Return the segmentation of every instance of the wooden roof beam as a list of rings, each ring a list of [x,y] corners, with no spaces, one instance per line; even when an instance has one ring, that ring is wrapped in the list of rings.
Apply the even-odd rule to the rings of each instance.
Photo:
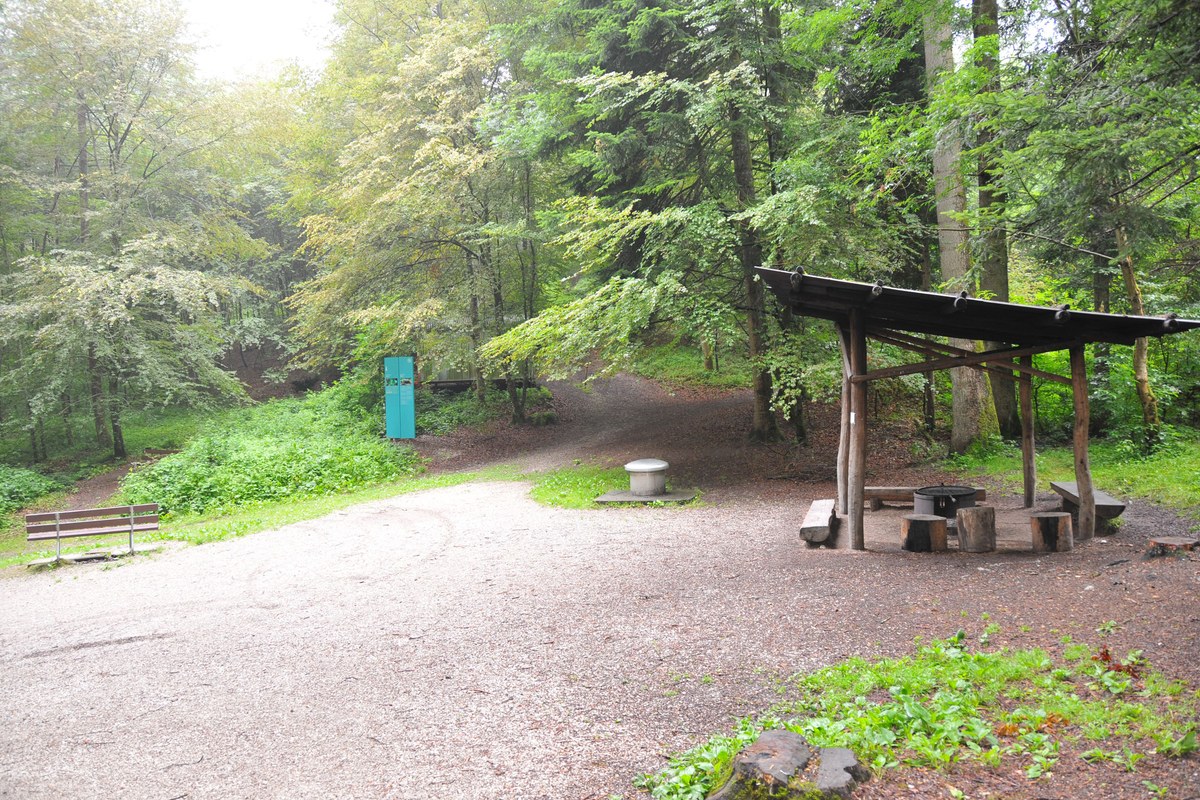
[[[1071,385],[1070,379],[1019,364],[1012,360],[1018,357],[1067,349],[1080,345],[1076,342],[1065,342],[978,353],[973,353],[947,345],[936,344],[938,348],[954,354],[945,356],[930,347],[932,343],[910,337],[895,331],[875,329],[870,334],[879,339],[881,334],[891,339],[891,343],[922,354],[940,356],[934,360],[915,364],[871,370],[864,374],[852,376],[850,380],[856,383],[939,370],[980,365],[990,362],[994,365],[998,362],[1003,364],[1003,368],[1022,372],[1066,385]]]

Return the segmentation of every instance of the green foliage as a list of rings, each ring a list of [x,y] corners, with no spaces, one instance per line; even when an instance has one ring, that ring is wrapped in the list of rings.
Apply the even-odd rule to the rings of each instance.
[[[197,513],[283,499],[335,493],[412,474],[420,468],[419,459],[410,449],[393,445],[379,437],[380,418],[364,412],[353,391],[340,385],[302,399],[273,401],[248,410],[223,415],[206,432],[190,442],[183,451],[129,475],[122,484],[122,493],[131,502],[156,502],[169,513]]]
[[[461,427],[475,427],[506,416],[511,411],[506,393],[489,387],[481,403],[474,391],[450,394],[420,389],[415,393],[416,427],[419,434],[425,433],[437,436],[446,435]],[[548,392],[539,389],[531,391],[531,401],[545,401],[549,396]]]
[[[1031,781],[1049,773],[1058,761],[1062,744],[1088,739],[1121,743],[1119,752],[1095,747],[1082,754],[1087,761],[1113,760],[1132,771],[1149,750],[1179,758],[1194,743],[1199,692],[1182,693],[1156,673],[1139,680],[1092,658],[1090,649],[1057,663],[1043,650],[971,651],[962,630],[953,637],[921,647],[910,657],[870,661],[858,657],[793,679],[797,698],[783,703],[760,717],[740,720],[732,734],[715,737],[692,750],[672,758],[665,770],[640,782],[658,800],[702,799],[727,773],[730,759],[764,729],[784,727],[803,735],[815,746],[851,748],[877,771],[904,765],[946,770],[960,760],[972,760],[993,768],[1009,762],[1021,765]],[[1096,682],[1118,682],[1115,676],[1143,687],[1136,693],[1113,693]]]
[[[1091,442],[1089,449],[1091,472],[1096,486],[1115,496],[1146,498],[1196,515],[1200,513],[1200,432],[1184,428],[1174,432],[1175,439],[1147,455],[1140,445],[1129,440],[1103,440]],[[1017,445],[994,441],[945,461],[950,470],[993,477],[1013,489],[1021,486],[1021,457]],[[1074,452],[1069,446],[1040,449],[1036,461],[1039,481],[1074,480]]]
[[[752,379],[750,365],[743,355],[735,351],[727,351],[718,355],[714,369],[706,369],[703,353],[698,348],[675,343],[648,348],[639,354],[630,367],[632,372],[674,386],[707,386],[725,389],[743,389],[749,387]]]
[[[31,470],[12,467],[0,464],[0,516],[24,507],[37,498],[62,488],[60,483],[37,472]]]

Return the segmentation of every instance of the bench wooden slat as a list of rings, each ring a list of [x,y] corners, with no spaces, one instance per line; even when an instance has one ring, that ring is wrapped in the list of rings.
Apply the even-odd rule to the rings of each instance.
[[[61,531],[65,537],[71,531],[96,530],[103,530],[117,532],[130,530],[131,517],[120,517],[106,520],[81,520],[64,522],[57,524],[49,523],[26,525],[26,534],[54,533],[56,529]],[[132,521],[135,530],[144,525],[153,523],[156,528],[159,521],[159,515],[145,515],[132,517]]]
[[[122,515],[127,519],[131,513],[136,514],[155,513],[159,510],[157,503],[123,506],[93,509],[81,509],[56,512],[40,512],[26,515],[25,520],[27,524],[33,523],[52,522],[57,518],[61,520],[81,519],[85,518]]]
[[[1126,508],[1126,504],[1100,490],[1093,488],[1096,516],[1102,519],[1110,519],[1120,516]],[[1051,482],[1050,486],[1053,491],[1061,496],[1064,500],[1078,508],[1079,503],[1078,484],[1073,481],[1064,481],[1060,482]]]
[[[127,524],[123,527],[65,531],[57,537],[52,529],[49,533],[33,533],[28,536],[28,541],[52,541],[59,537],[63,539],[88,536],[129,533],[131,528]],[[147,524],[133,526],[133,532],[140,532],[158,530],[159,526],[156,522]]]

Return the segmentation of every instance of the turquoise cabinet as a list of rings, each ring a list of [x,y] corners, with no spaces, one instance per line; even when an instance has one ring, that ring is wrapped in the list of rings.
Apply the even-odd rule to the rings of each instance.
[[[384,358],[384,377],[386,432],[387,437],[393,439],[415,439],[414,357],[401,356]]]

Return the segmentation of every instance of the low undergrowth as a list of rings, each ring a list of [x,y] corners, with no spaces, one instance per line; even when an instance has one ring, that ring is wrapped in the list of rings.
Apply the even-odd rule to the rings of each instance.
[[[62,484],[52,479],[32,470],[0,464],[0,515],[5,515],[22,508],[34,500],[62,488]]]
[[[1148,453],[1129,440],[1096,440],[1089,445],[1089,458],[1093,481],[1097,488],[1120,497],[1147,498],[1187,512],[1200,519],[1200,432],[1187,429],[1175,430],[1171,441]],[[965,455],[953,457],[947,461],[947,469],[996,478],[1011,490],[1019,491],[1021,486],[1021,458],[1019,446],[1011,443],[992,442]],[[1073,450],[1069,446],[1040,449],[1036,458],[1039,490],[1044,490],[1050,480],[1075,480]]]
[[[201,514],[222,509],[232,510],[261,503],[333,494],[415,475],[422,467],[412,448],[395,445],[379,436],[380,420],[335,388],[303,397],[273,401],[254,407],[225,413],[180,451],[129,475],[122,484],[123,499],[134,503],[157,502],[164,513]]]
[[[766,729],[788,728],[820,747],[848,747],[876,771],[905,766],[944,769],[957,762],[973,761],[987,768],[1018,763],[1032,781],[1054,770],[1064,744],[1087,746],[1081,757],[1089,763],[1106,760],[1132,765],[1149,753],[1178,758],[1197,749],[1197,715],[1200,692],[1152,671],[1136,651],[1117,660],[1105,647],[1095,651],[1085,645],[1068,644],[1057,660],[1042,650],[972,650],[962,632],[918,648],[911,657],[870,661],[857,657],[791,680],[797,697],[760,717],[742,719],[734,730],[671,759],[664,771],[642,778],[639,785],[660,800],[699,800],[728,776],[733,756]]]
[[[749,388],[752,383],[752,374],[749,361],[743,356],[722,350],[712,369],[706,369],[703,356],[699,348],[673,344],[650,348],[643,352],[632,365],[632,371],[640,375],[669,385],[686,386],[705,386],[728,389],[738,389]]]

